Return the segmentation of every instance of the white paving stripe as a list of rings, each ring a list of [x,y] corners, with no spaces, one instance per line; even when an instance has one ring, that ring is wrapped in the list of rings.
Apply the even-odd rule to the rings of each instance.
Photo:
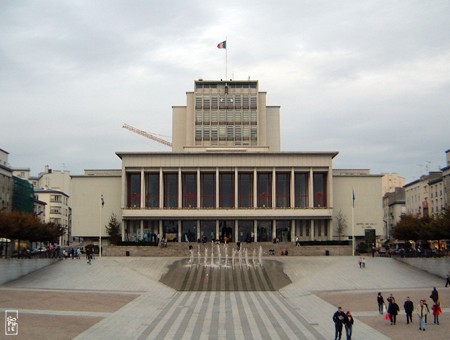
[[[270,339],[274,339],[278,338],[278,335],[273,326],[272,328],[272,321],[270,317],[269,317],[267,313],[268,311],[267,307],[262,305],[261,303],[256,303],[258,304],[255,304],[256,309],[261,317],[262,320],[266,331],[267,331],[267,335],[264,337],[269,337]],[[251,292],[250,295],[253,301],[260,301],[261,297],[258,293]]]
[[[241,298],[243,309],[243,317],[241,314],[241,318],[246,318],[248,322],[254,339],[258,339],[262,338],[262,336],[254,315],[253,314],[249,305],[249,301],[248,300],[249,294],[246,292],[241,292],[237,293]],[[238,305],[237,308],[239,308]]]

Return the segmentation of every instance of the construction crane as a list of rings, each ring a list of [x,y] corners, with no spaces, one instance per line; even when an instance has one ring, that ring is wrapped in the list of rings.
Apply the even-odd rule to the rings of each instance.
[[[156,136],[150,133],[136,128],[132,126],[125,123],[124,123],[122,127],[145,137],[153,140],[160,143],[170,147],[172,147],[172,143]]]

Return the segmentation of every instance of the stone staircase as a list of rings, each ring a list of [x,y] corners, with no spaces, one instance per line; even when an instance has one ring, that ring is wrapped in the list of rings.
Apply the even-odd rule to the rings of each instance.
[[[260,247],[262,248],[263,257],[270,256],[280,256],[287,253],[287,256],[348,256],[352,255],[350,245],[345,246],[341,245],[304,245],[296,248],[295,242],[282,242],[275,244],[271,242],[247,243],[241,241],[240,250],[246,249],[249,256],[253,256],[253,251],[258,256]],[[181,257],[190,258],[190,245],[196,257],[199,251],[203,257],[206,249],[211,253],[212,243],[202,244],[181,242],[183,243],[173,242],[169,242],[165,248],[154,246],[116,246],[112,245],[103,247],[102,252],[103,256],[139,256],[162,257]],[[233,249],[237,249],[237,243],[227,243],[229,255]],[[220,244],[222,250],[225,244]],[[214,245],[214,252],[217,248],[217,245]]]

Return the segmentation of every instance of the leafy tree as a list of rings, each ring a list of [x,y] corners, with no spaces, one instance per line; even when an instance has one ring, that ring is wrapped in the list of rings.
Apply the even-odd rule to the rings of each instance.
[[[113,213],[110,218],[109,224],[105,226],[106,229],[110,238],[112,244],[116,244],[120,242],[121,240],[120,223],[117,218],[117,216]]]
[[[344,235],[345,231],[347,228],[347,221],[345,216],[342,212],[341,209],[338,214],[337,214],[335,218],[336,220],[336,232],[338,236],[338,237],[340,241],[343,235]]]

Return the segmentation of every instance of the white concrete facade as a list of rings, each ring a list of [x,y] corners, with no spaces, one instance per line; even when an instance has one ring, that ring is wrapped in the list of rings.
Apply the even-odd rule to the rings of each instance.
[[[345,238],[351,238],[353,231],[357,240],[363,238],[366,230],[374,229],[377,237],[384,238],[385,232],[383,219],[382,196],[382,175],[370,175],[368,172],[357,174],[361,170],[355,170],[353,173],[348,170],[335,170],[333,177],[334,207],[333,208],[333,228],[336,229],[336,216],[341,212],[346,219],[348,228],[344,233]]]

